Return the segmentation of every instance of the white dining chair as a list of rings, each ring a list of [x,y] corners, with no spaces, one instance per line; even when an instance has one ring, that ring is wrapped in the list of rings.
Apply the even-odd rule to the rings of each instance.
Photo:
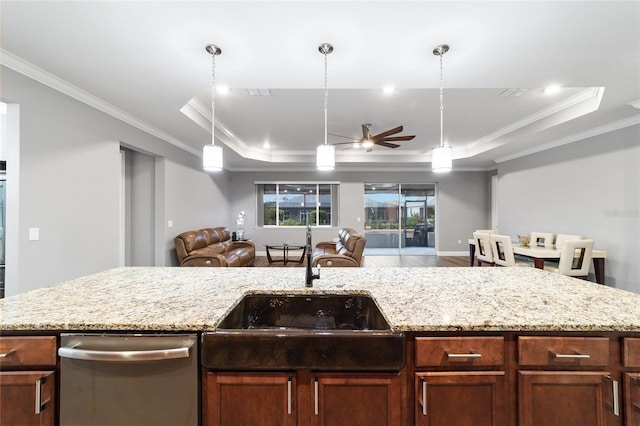
[[[512,242],[510,236],[506,235],[491,234],[490,237],[493,259],[495,265],[507,267],[520,266],[532,266],[531,262],[516,260],[513,249]]]
[[[532,247],[542,246],[548,248],[552,248],[554,241],[554,233],[536,232],[531,232],[531,236],[529,245]]]
[[[473,237],[475,241],[476,249],[476,255],[478,266],[482,266],[482,263],[486,263],[492,266],[494,265],[493,255],[491,247],[490,233],[480,232],[477,231],[473,233]]]
[[[562,245],[562,249],[560,253],[560,260],[557,268],[544,266],[546,270],[569,276],[583,279],[587,279],[592,258],[593,245],[594,243],[592,239],[580,239],[576,240],[565,240]]]
[[[569,240],[579,240],[584,238],[582,236],[567,234],[556,234],[555,246],[557,250],[561,250],[563,245],[564,241]]]

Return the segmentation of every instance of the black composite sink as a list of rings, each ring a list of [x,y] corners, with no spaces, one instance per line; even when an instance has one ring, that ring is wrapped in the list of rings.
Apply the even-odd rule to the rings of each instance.
[[[303,369],[319,370],[384,371],[401,369],[405,362],[405,333],[393,331],[372,298],[368,296],[343,294],[329,295],[284,295],[252,294],[244,297],[226,316],[215,331],[203,334],[202,363],[206,368],[220,370],[280,370]]]

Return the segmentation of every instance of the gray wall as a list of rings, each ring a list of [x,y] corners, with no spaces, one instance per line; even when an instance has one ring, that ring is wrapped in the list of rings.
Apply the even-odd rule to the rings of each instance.
[[[264,251],[264,245],[287,241],[293,244],[304,242],[304,229],[297,228],[291,229],[256,228],[256,206],[255,181],[292,181],[301,182],[334,181],[340,182],[340,197],[339,222],[340,226],[350,226],[362,232],[364,225],[364,183],[437,183],[439,235],[437,249],[439,254],[468,254],[468,240],[474,229],[484,229],[490,224],[490,181],[488,172],[456,172],[444,175],[433,174],[429,171],[421,172],[374,172],[363,172],[306,173],[302,172],[241,172],[231,173],[230,192],[235,194],[230,201],[231,216],[228,221],[232,230],[235,229],[235,218],[242,209],[248,214],[245,229],[246,236],[254,240],[258,251]],[[313,233],[313,241],[331,241],[337,234],[337,228],[316,228]]]
[[[225,197],[227,177],[223,174],[209,175],[201,171],[199,158],[163,141],[9,69],[1,67],[2,101],[19,104],[20,132],[18,153],[8,159],[8,178],[14,170],[17,176],[7,183],[17,195],[17,201],[7,206],[13,220],[6,225],[17,227],[17,232],[7,234],[7,249],[19,254],[7,265],[7,296],[12,295],[118,266],[120,253],[119,218],[121,171],[120,146],[156,156],[156,172],[155,218],[149,218],[150,222],[156,221],[156,251],[166,255],[155,256],[156,266],[169,264],[167,250],[182,223],[187,228],[207,226],[229,216]],[[166,212],[156,206],[179,204],[183,203],[168,214],[176,226],[167,229]],[[40,240],[28,241],[29,228],[40,228]]]
[[[500,164],[498,171],[498,221],[500,233],[514,236],[535,231],[575,234],[594,239],[596,249],[607,249],[608,257],[605,263],[607,285],[640,293],[640,126],[634,126]]]

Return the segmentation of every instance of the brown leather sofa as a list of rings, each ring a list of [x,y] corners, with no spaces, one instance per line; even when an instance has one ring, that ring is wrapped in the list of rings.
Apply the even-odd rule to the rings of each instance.
[[[251,266],[255,259],[255,246],[253,242],[249,241],[232,241],[230,233],[228,229],[224,227],[217,227],[215,228],[207,228],[195,231],[188,231],[181,234],[174,238],[177,253],[180,266],[228,267]]]
[[[333,267],[359,267],[361,264],[363,253],[366,243],[366,239],[364,235],[350,228],[341,228],[338,233],[339,241],[335,242],[320,242],[316,244],[312,256],[312,266]]]

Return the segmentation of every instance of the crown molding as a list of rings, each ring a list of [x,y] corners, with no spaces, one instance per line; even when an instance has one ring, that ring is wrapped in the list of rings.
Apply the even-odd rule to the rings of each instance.
[[[537,146],[533,148],[521,151],[517,153],[499,158],[495,160],[496,163],[500,163],[540,152],[578,141],[604,134],[631,126],[640,124],[640,115],[638,115],[600,126],[566,137],[551,141],[545,144]]]
[[[201,158],[202,153],[186,144],[180,140],[140,120],[126,112],[83,90],[40,68],[5,50],[0,48],[0,64],[38,82],[94,108],[140,130]]]

